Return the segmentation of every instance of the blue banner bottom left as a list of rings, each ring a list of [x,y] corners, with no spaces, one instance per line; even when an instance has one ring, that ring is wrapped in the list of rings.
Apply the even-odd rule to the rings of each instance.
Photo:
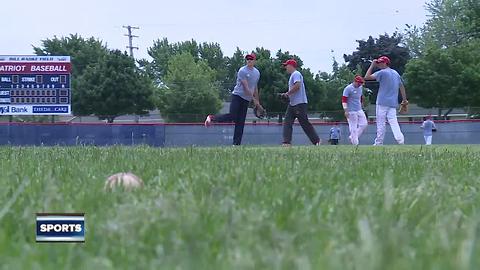
[[[85,213],[37,213],[36,218],[36,242],[80,242],[85,243]]]

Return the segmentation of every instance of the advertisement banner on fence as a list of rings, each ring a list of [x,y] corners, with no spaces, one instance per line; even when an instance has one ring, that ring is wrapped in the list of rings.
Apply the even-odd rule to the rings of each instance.
[[[38,105],[40,106],[34,105],[0,105],[0,115],[71,115],[71,105]]]

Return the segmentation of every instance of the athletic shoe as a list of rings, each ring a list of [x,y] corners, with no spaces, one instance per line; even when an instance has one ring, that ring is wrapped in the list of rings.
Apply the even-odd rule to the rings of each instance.
[[[213,123],[213,115],[208,115],[206,118],[205,122],[204,123],[205,127],[207,127],[207,128],[211,126]]]
[[[291,147],[291,144],[289,143],[282,143],[282,147]]]

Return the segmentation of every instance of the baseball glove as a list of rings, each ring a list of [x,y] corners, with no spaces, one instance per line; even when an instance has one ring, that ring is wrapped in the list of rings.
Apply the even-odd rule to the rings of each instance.
[[[404,101],[400,104],[399,113],[402,114],[407,114],[408,112],[408,101]]]
[[[255,107],[254,107],[253,111],[254,111],[255,116],[260,119],[261,119],[265,118],[267,113],[265,109],[260,105],[259,105]]]
[[[281,93],[277,94],[277,95],[281,101],[283,103],[287,104],[291,101],[290,100],[289,96],[283,93]]]

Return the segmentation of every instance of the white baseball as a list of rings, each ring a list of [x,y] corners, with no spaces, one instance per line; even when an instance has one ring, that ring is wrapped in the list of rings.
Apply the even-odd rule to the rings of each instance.
[[[121,172],[122,173],[117,173],[110,176],[106,180],[104,189],[107,190],[113,190],[117,187],[122,187],[126,190],[131,190],[143,187],[143,183],[142,179],[132,173],[128,172],[127,173]]]

